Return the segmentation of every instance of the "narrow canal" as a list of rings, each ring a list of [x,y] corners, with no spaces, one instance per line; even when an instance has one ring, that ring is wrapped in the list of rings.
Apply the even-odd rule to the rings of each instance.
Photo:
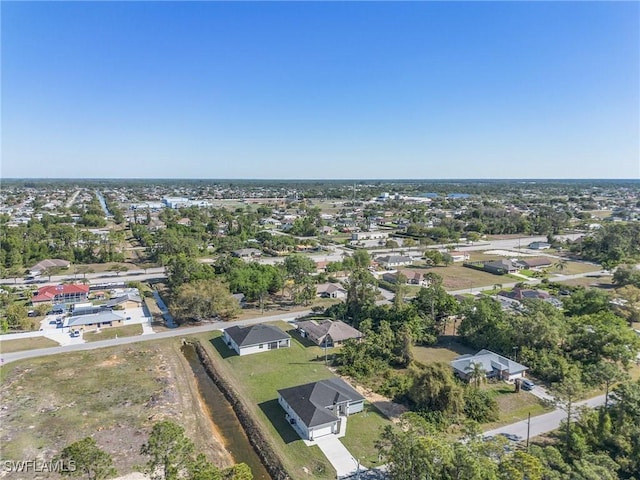
[[[196,377],[200,393],[206,405],[212,421],[216,425],[224,439],[226,449],[230,452],[237,463],[245,462],[251,469],[255,480],[272,480],[250,443],[232,408],[222,393],[208,375],[199,359],[195,349],[192,345],[186,344],[182,348],[182,352],[189,363]]]
[[[111,213],[108,209],[104,197],[100,191],[96,189],[95,193],[98,200],[107,217],[112,217]]]

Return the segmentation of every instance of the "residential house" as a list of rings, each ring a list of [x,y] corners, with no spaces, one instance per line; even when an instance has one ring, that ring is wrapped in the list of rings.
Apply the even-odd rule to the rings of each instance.
[[[536,242],[531,242],[528,246],[529,249],[540,250],[548,249],[551,248],[551,244],[546,242],[538,241],[534,241]]]
[[[350,339],[359,339],[364,336],[361,332],[340,320],[336,321],[327,319],[325,320],[312,320],[300,321],[296,323],[296,327],[301,336],[309,339],[321,347],[328,348],[340,344]]]
[[[518,270],[517,266],[510,260],[500,259],[501,260],[488,261],[484,262],[482,269],[490,273],[498,275],[502,275],[512,273],[516,273]]]
[[[70,262],[66,260],[60,259],[46,259],[39,262],[33,266],[29,270],[29,275],[34,276],[38,276],[43,274],[47,268],[53,268],[69,268]]]
[[[232,252],[232,255],[236,257],[245,259],[250,258],[254,258],[259,257],[263,254],[262,253],[259,249],[253,248],[246,248],[242,249],[239,249]]]
[[[386,239],[389,237],[389,233],[385,231],[367,231],[365,232],[356,232],[352,233],[351,240],[355,241],[368,240],[377,240]]]
[[[106,307],[109,308],[121,307],[126,310],[126,309],[137,308],[142,305],[142,300],[140,296],[133,293],[125,293],[127,294],[111,299],[106,303]]]
[[[527,289],[519,288],[515,288],[510,291],[501,291],[496,295],[499,297],[520,303],[522,300],[529,299],[535,299],[542,300],[553,305],[557,308],[562,308],[563,306],[561,301],[544,290]]]
[[[417,285],[421,286],[428,287],[431,283],[428,276],[423,272],[415,270],[404,269],[400,269],[394,272],[384,272],[382,275],[382,280],[393,284],[397,283],[398,279],[401,275],[406,279],[405,283],[413,285]]]
[[[284,389],[278,391],[278,402],[286,413],[286,418],[289,423],[304,440],[313,440],[323,436],[340,433],[341,418],[362,411],[364,407],[364,397],[340,378],[329,379]]]
[[[487,378],[495,378],[511,382],[518,378],[524,378],[528,367],[514,361],[491,351],[484,349],[473,355],[464,355],[457,358],[450,363],[456,374],[463,380],[470,380],[470,373],[473,369],[475,364],[480,364]]]
[[[270,350],[290,347],[290,336],[278,328],[274,326],[263,324],[248,326],[233,326],[223,330],[223,338],[226,344],[240,355],[244,355],[263,352]]]
[[[316,285],[316,295],[322,298],[329,298],[342,299],[347,297],[347,291],[339,285],[332,283],[325,283]]]
[[[100,328],[110,327],[123,325],[124,321],[124,317],[109,310],[100,312],[82,315],[75,315],[68,318],[66,326],[75,331],[88,331]]]
[[[386,269],[390,269],[402,266],[412,265],[413,259],[411,257],[402,255],[389,255],[387,256],[377,257],[376,262],[382,267]]]
[[[88,300],[89,286],[87,285],[73,284],[62,284],[60,285],[48,285],[40,288],[35,296],[32,297],[31,301],[33,305],[47,303],[74,303]]]
[[[453,262],[458,262],[467,261],[471,258],[468,252],[454,251],[450,251],[452,252],[442,252],[448,254],[451,258]]]
[[[547,268],[553,264],[553,259],[549,257],[535,257],[533,258],[526,258],[518,260],[517,263],[521,268],[530,269],[534,269]]]

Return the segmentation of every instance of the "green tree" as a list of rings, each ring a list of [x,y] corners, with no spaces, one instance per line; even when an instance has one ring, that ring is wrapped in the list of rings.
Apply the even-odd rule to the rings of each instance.
[[[467,368],[467,372],[468,378],[470,384],[474,384],[476,388],[479,388],[481,383],[486,380],[486,372],[482,364],[478,362],[471,362]]]
[[[102,480],[113,477],[118,473],[114,467],[111,455],[99,448],[95,440],[90,436],[66,446],[56,459],[62,462],[65,467],[60,473],[65,476],[85,476],[89,480]]]
[[[562,381],[552,384],[551,392],[557,405],[564,409],[566,413],[565,428],[566,428],[564,442],[565,442],[566,454],[568,457],[572,458],[574,454],[572,440],[571,429],[571,425],[574,403],[581,397],[584,392],[584,387],[580,379],[580,374],[578,369],[575,367],[566,372]]]
[[[229,290],[228,286],[218,279],[213,279],[209,280],[199,280],[188,283],[177,288],[170,302],[170,308],[177,318],[182,319],[191,319],[202,320],[220,317],[224,320],[231,319],[239,313],[240,309],[238,302],[232,295]]]
[[[433,410],[453,415],[458,415],[464,410],[464,404],[463,387],[455,380],[450,365],[443,363],[437,362],[428,364],[419,369],[413,370],[413,383],[409,391],[407,396],[415,405],[417,409],[426,411]]]
[[[146,464],[145,473],[149,474],[153,480],[177,480],[183,471],[189,467],[194,450],[194,446],[191,440],[184,435],[184,429],[180,426],[170,421],[161,421],[154,425],[147,441],[141,448],[141,454],[151,457]]]

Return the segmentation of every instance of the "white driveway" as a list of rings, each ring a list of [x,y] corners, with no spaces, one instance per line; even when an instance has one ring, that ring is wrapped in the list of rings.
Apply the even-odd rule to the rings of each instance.
[[[347,449],[341,442],[337,436],[333,435],[326,435],[315,440],[315,442],[336,470],[338,478],[351,475],[357,472],[359,464],[357,460],[353,457]],[[367,470],[360,466],[360,471]]]

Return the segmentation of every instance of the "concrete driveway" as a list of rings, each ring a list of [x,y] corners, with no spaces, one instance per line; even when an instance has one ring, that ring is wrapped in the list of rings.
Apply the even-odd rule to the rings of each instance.
[[[336,470],[338,478],[354,475],[357,471],[360,463],[353,457],[347,449],[340,441],[338,437],[334,435],[326,435],[315,440],[315,444],[319,447],[326,457]],[[363,467],[360,467],[360,471],[367,470]]]

